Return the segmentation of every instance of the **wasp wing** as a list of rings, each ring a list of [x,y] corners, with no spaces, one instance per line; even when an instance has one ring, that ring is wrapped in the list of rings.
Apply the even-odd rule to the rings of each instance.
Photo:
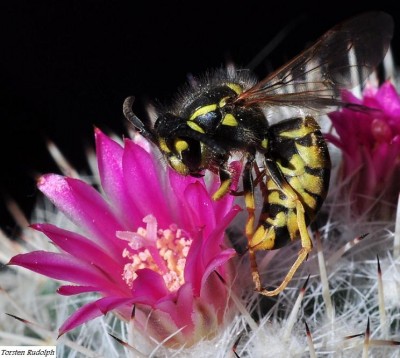
[[[351,89],[363,82],[382,60],[388,50],[393,33],[394,25],[391,15],[381,12],[368,12],[337,25],[320,37],[316,43],[283,66],[249,89],[243,92],[237,99],[242,105],[247,106],[257,103],[262,106],[286,106],[300,107],[324,113],[337,106],[347,105],[340,100],[340,93],[342,89]]]

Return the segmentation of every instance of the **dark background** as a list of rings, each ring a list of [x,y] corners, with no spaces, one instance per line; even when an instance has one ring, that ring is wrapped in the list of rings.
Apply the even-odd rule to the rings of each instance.
[[[335,24],[353,15],[369,10],[383,10],[392,14],[398,25],[393,43],[395,58],[400,61],[399,43],[400,14],[395,12],[393,1],[381,1],[369,8],[362,2],[296,2],[292,5],[285,1],[221,1],[217,2],[191,1],[86,1],[10,1],[0,6],[0,43],[1,47],[0,70],[0,227],[10,235],[17,235],[18,231],[3,202],[7,196],[15,199],[28,217],[38,195],[34,179],[39,173],[56,172],[57,168],[47,152],[46,139],[54,141],[73,165],[80,171],[88,171],[84,153],[87,146],[93,144],[93,125],[121,136],[126,134],[126,126],[121,109],[124,98],[135,93],[137,97],[135,111],[140,117],[144,115],[143,107],[147,99],[159,99],[168,102],[177,87],[184,83],[188,74],[199,74],[210,68],[220,67],[230,60],[239,65],[246,65],[286,26],[293,28],[256,70],[261,76],[283,64]]]

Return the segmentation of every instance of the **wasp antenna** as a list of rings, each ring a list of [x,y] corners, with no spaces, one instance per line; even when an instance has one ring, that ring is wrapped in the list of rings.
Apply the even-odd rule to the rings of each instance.
[[[123,113],[126,119],[133,124],[138,131],[146,138],[155,143],[155,137],[153,133],[151,128],[147,128],[145,124],[133,113],[132,109],[135,98],[134,96],[130,96],[125,99],[125,100],[123,104]]]
[[[141,123],[142,123],[138,118],[132,111],[133,104],[135,100],[135,98],[134,96],[130,96],[126,98],[123,103],[123,113],[126,118],[130,121],[134,123],[137,121]],[[132,120],[131,118],[135,116],[136,120]]]

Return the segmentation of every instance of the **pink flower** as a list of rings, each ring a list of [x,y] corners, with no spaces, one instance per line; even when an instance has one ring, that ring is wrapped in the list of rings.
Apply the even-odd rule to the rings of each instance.
[[[387,81],[379,88],[368,85],[364,91],[362,99],[358,99],[349,92],[344,92],[343,97],[344,101],[366,106],[372,109],[368,111],[355,111],[347,109],[332,113],[329,115],[338,136],[327,135],[330,141],[342,150],[343,158],[341,180],[348,182],[346,189],[352,202],[352,209],[354,214],[362,214],[368,212],[371,217],[380,217],[394,214],[393,206],[397,203],[400,187],[400,98],[395,88],[391,82]]]
[[[145,149],[145,143],[138,144],[128,138],[122,147],[96,129],[96,146],[99,169],[104,196],[88,184],[80,180],[53,174],[44,175],[39,179],[38,187],[70,220],[78,226],[81,233],[71,232],[47,223],[31,225],[34,229],[43,233],[59,248],[59,253],[39,251],[14,256],[9,264],[21,266],[54,279],[67,281],[74,285],[62,285],[57,292],[62,295],[73,295],[97,291],[100,298],[81,307],[69,317],[59,329],[60,335],[87,321],[112,311],[128,322],[135,306],[134,324],[153,337],[160,341],[177,332],[166,344],[171,345],[184,344],[188,346],[201,339],[212,337],[223,322],[230,304],[227,287],[231,279],[229,268],[225,263],[236,254],[233,249],[224,247],[224,230],[239,211],[237,206],[233,207],[233,197],[228,195],[215,203],[210,196],[219,186],[215,175],[207,188],[204,180],[181,176],[161,166],[156,155]]]

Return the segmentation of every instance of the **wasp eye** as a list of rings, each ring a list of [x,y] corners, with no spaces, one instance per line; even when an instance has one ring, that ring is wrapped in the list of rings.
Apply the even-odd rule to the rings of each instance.
[[[155,122],[154,127],[155,132],[157,133],[159,137],[168,138],[170,138],[171,133],[176,130],[180,123],[182,123],[182,120],[178,117],[170,113],[164,113],[159,116]]]

